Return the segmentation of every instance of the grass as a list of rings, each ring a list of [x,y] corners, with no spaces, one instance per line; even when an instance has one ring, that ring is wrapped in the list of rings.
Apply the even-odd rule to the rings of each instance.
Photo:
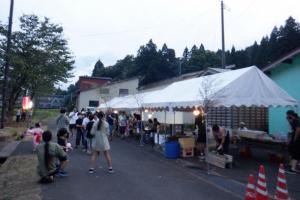
[[[32,155],[15,156],[9,157],[4,164],[0,167],[0,200],[8,200],[12,199],[19,200],[41,200],[41,188],[38,182],[39,178],[36,172],[37,160],[36,155],[30,154]]]
[[[17,123],[14,121],[12,121],[5,124],[5,128],[0,130],[0,141],[4,141],[19,140],[21,139],[21,134],[25,131],[26,131],[28,127],[32,126],[36,123],[34,122],[42,122],[42,124],[47,124],[47,121],[51,119],[52,119],[58,115],[59,111],[58,109],[38,109],[34,110],[33,118],[31,122],[32,123],[22,122]]]
[[[59,114],[59,110],[57,109],[36,109],[35,111],[34,109],[33,117],[33,121],[46,121],[57,116]]]

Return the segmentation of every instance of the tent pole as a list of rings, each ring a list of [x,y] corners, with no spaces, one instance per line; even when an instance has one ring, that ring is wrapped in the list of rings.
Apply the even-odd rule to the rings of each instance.
[[[205,125],[206,142],[206,148],[205,146],[206,150],[206,156],[207,172],[208,176],[210,173],[210,165],[208,161],[207,163],[208,158],[207,160],[209,152],[209,136],[208,131],[209,133],[208,128],[208,112],[206,113],[204,113]]]
[[[174,116],[173,119],[174,117],[173,129],[172,136],[174,136],[176,132],[175,127],[175,119],[176,111],[172,111],[174,112]]]
[[[165,134],[164,139],[166,143],[167,128],[166,117],[166,111],[164,108],[164,116],[165,130]]]

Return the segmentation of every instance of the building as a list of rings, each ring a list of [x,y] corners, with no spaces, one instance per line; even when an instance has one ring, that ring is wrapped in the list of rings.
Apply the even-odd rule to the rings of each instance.
[[[263,69],[264,72],[270,75],[271,79],[274,81],[289,94],[299,102],[300,102],[300,83],[299,79],[300,75],[300,47],[277,60]],[[284,135],[288,133],[289,127],[288,123],[286,119],[286,114],[285,114],[287,110],[292,109],[299,113],[299,109],[294,108],[290,107],[291,108],[269,108],[269,133],[274,134],[280,134]]]
[[[111,82],[110,81],[95,87],[80,91],[80,93],[78,96],[78,107],[79,109],[89,107],[97,107],[102,103],[104,103],[114,98],[115,97],[124,96],[129,94],[133,94],[137,93],[137,89],[139,84],[139,79],[138,77],[134,77],[129,79]]]
[[[202,76],[210,75],[218,73],[225,72],[230,70],[232,69],[211,68],[207,68],[207,69],[189,73],[183,74],[179,76],[163,80],[145,85],[139,87],[138,90],[141,92],[147,92],[162,89],[175,82],[185,80]]]
[[[98,92],[94,91],[93,89],[109,83],[113,80],[112,79],[108,77],[94,77],[82,76],[80,77],[79,78],[79,90],[77,96],[77,105],[78,109],[89,107],[98,107],[99,105],[99,97],[97,96]]]

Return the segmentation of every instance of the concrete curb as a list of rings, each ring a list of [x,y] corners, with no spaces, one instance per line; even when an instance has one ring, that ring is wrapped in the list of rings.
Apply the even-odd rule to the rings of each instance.
[[[14,142],[10,142],[3,147],[0,152],[0,159],[4,159],[9,157],[15,150],[21,142],[22,141],[12,141]]]

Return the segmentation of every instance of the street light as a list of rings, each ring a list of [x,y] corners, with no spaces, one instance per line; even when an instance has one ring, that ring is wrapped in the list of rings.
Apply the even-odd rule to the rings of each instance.
[[[6,106],[6,91],[8,79],[9,66],[10,60],[10,50],[11,42],[12,24],[13,14],[14,0],[11,0],[10,7],[9,20],[7,36],[7,43],[5,57],[5,63],[4,76],[2,92],[2,106],[1,117],[0,128],[3,129],[4,127],[4,122]]]

